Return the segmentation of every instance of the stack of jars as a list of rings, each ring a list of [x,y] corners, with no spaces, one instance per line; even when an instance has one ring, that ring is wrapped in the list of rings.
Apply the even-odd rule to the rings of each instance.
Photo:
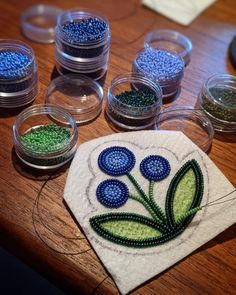
[[[110,42],[110,31],[108,21],[103,17],[91,12],[72,10],[63,13],[59,15],[55,32],[56,34],[56,53],[55,51],[56,65],[57,69],[60,74],[75,73],[86,75],[96,81],[103,85],[106,77],[109,54]]]

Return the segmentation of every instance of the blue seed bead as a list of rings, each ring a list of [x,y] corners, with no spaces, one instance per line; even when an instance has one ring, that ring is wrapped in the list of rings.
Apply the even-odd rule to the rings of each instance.
[[[96,41],[102,38],[108,28],[107,22],[103,20],[98,18],[89,18],[79,21],[74,21],[67,23],[63,26],[63,30],[66,34],[66,38],[68,42],[72,44],[86,42]]]
[[[140,170],[143,176],[147,179],[153,181],[158,181],[162,180],[168,176],[171,170],[171,168],[168,160],[165,158],[161,156],[157,155],[151,155],[143,159],[140,165]]]
[[[124,205],[128,199],[129,193],[129,191],[127,185],[121,181],[120,181],[116,179],[107,179],[99,184],[96,191],[96,195],[99,202],[106,207],[111,208],[118,208]]]
[[[16,51],[10,50],[3,50],[1,51],[0,52],[0,78],[3,79],[15,79],[20,78],[26,76],[29,71],[29,67],[31,60],[27,55]]]
[[[169,80],[176,76],[177,76],[181,75],[184,68],[184,63],[181,57],[178,55],[165,50],[158,49],[148,50],[141,51],[136,60],[136,61],[139,68],[144,74],[156,76],[159,80]]]
[[[101,170],[106,173],[112,176],[119,176],[124,175],[131,171],[133,168],[135,164],[136,160],[134,154],[128,149],[124,147],[117,146],[113,146],[106,149],[102,151],[98,158],[98,165]]]

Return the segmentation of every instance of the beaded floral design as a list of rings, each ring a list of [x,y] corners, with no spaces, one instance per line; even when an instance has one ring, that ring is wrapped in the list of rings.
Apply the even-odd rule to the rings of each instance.
[[[128,181],[134,186],[136,193],[131,195],[128,187],[124,182],[114,178],[103,181],[99,184],[96,190],[97,200],[104,206],[108,208],[115,209],[119,208],[131,199],[141,204],[148,213],[149,217],[133,212],[110,212],[105,214],[93,216],[90,220],[90,225],[97,234],[110,241],[124,246],[137,248],[152,247],[165,243],[175,238],[183,232],[191,222],[197,211],[201,209],[200,205],[202,200],[204,185],[202,171],[197,161],[193,159],[186,162],[177,172],[172,179],[166,194],[165,209],[158,205],[158,197],[154,195],[154,184],[168,177],[171,171],[171,165],[167,159],[159,155],[149,155],[142,160],[139,166],[140,173],[149,183],[148,192],[145,192],[131,172],[135,165],[136,161],[135,156],[132,151],[124,147],[114,146],[106,149],[101,152],[98,158],[98,166],[105,173],[114,177],[124,175],[126,176]]]

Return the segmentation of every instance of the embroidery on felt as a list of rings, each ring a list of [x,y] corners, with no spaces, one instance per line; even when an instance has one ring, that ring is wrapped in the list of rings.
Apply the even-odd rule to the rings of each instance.
[[[142,188],[131,172],[134,167],[136,162],[135,155],[127,148],[118,146],[114,146],[105,149],[100,154],[98,158],[98,167],[105,173],[111,176],[117,176],[126,175],[136,190],[136,194],[130,194],[128,187],[124,182],[114,178],[103,181],[98,185],[96,192],[97,200],[107,208],[116,209],[124,205],[130,199],[134,200],[142,205],[150,215],[149,217],[134,213],[120,212],[113,212],[94,216],[90,218],[90,225],[97,234],[110,241],[124,246],[137,248],[152,247],[165,243],[173,239],[182,233],[190,223],[195,215],[201,208],[200,206],[203,194],[204,184],[202,171],[197,161],[193,159],[186,162],[177,172],[172,179],[167,191],[164,211],[157,203],[154,194],[154,186],[156,182],[161,181],[169,176],[171,169],[169,161],[165,158],[159,155],[151,155],[146,157],[141,161],[139,169],[143,177],[149,181],[149,188],[147,194]]]

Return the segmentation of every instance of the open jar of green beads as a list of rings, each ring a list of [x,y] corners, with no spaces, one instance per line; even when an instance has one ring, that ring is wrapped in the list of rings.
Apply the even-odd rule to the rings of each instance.
[[[71,115],[71,114],[62,109],[62,108],[50,105],[35,105],[26,109],[18,115],[13,126],[13,138],[15,147],[15,151],[18,157],[26,164],[34,168],[43,169],[54,169],[60,167],[72,159],[76,150],[78,135],[75,121]]]

